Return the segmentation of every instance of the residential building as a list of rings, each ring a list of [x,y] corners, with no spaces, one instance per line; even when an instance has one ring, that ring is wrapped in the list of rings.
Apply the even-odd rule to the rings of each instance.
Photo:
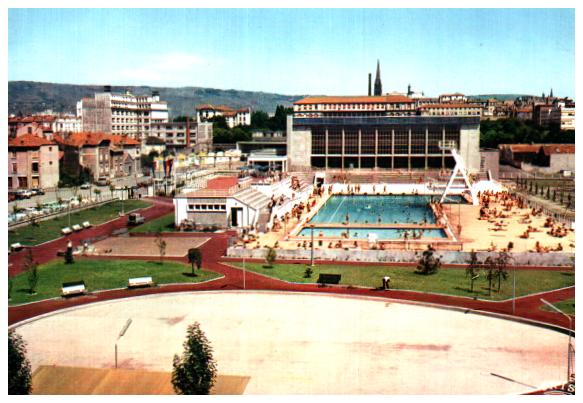
[[[429,104],[419,107],[419,114],[422,116],[481,116],[482,110],[482,106],[476,104],[464,103],[443,103],[439,104]]]
[[[56,119],[56,117],[52,115],[36,115],[32,116],[23,116],[25,117],[10,116],[8,119],[8,123],[9,137],[15,137],[17,133],[22,127],[34,124],[33,127],[41,127],[45,130],[49,130],[53,131],[53,125]],[[28,133],[28,131],[24,132],[20,131],[21,134]]]
[[[469,170],[476,171],[480,169],[479,138],[480,114],[469,115],[475,109],[469,106],[467,115],[422,115],[415,101],[405,96],[309,97],[294,103],[294,115],[288,116],[287,135],[288,166],[290,170],[303,170],[313,168],[369,169],[373,168],[404,169],[424,169],[453,167],[455,162],[449,152],[440,148],[442,141],[453,142],[457,147]]]
[[[537,125],[542,126],[547,126],[552,123],[555,118],[556,120],[556,116],[557,115],[553,116],[553,110],[555,107],[551,104],[538,104],[533,106],[533,120]]]
[[[113,135],[102,133],[83,133],[74,133],[63,137],[55,135],[55,139],[64,152],[61,171],[71,176],[79,176],[83,168],[89,169],[94,179],[119,177],[140,174],[140,142],[127,136]]]
[[[212,139],[213,127],[212,123],[206,122],[197,123],[195,122],[187,121],[185,122],[177,122],[157,123],[152,125],[150,136],[159,138],[163,140],[167,147],[178,148],[185,148],[194,147],[195,152],[205,152],[209,150],[212,143]]]
[[[31,134],[25,134],[8,140],[8,189],[14,189],[37,188],[53,188],[58,186],[59,176],[59,150],[56,143],[45,138]]]
[[[111,87],[105,86],[104,92],[95,94],[93,98],[84,98],[77,103],[77,115],[81,117],[82,127],[83,132],[92,132],[121,135],[130,137],[140,141],[151,135],[151,125],[168,122],[168,107],[166,101],[161,101],[158,92],[154,91],[151,95],[135,95],[128,91],[124,93],[111,93]]]
[[[515,109],[514,113],[517,119],[522,120],[532,120],[533,116],[533,109],[532,105],[530,106],[520,107]]]
[[[221,116],[225,117],[226,123],[229,128],[232,128],[239,125],[246,126],[251,125],[251,108],[245,108],[235,109],[225,106],[215,106],[208,104],[203,105],[196,106],[197,123],[207,122],[213,118]]]
[[[80,117],[73,115],[58,115],[52,125],[52,130],[56,133],[76,133],[82,131],[82,122]]]
[[[551,113],[551,120],[555,123],[560,123],[561,130],[575,130],[575,102],[568,100],[560,100],[555,103],[555,109]]]
[[[450,94],[443,94],[438,97],[440,103],[463,103],[468,102],[467,98],[464,94],[460,93],[454,93]]]

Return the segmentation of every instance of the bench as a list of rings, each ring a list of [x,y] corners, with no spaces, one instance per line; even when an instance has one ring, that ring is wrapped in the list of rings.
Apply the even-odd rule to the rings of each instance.
[[[82,226],[78,224],[74,224],[72,227],[72,229],[76,232],[80,231],[84,228]]]
[[[62,228],[61,233],[64,235],[68,235],[72,233],[73,232],[71,228],[69,227],[64,227],[66,228]]]
[[[154,286],[154,281],[153,283],[152,277],[148,276],[147,277],[131,278],[128,281],[128,288],[132,288],[145,287]]]
[[[64,297],[67,297],[77,295],[81,295],[85,294],[86,290],[85,284],[82,280],[80,281],[62,283],[62,294],[60,294]]]
[[[19,251],[23,249],[23,245],[18,242],[16,243],[11,244],[10,249],[11,247],[11,251]]]
[[[320,273],[317,282],[320,286],[324,287],[327,284],[339,284],[341,279],[341,275],[339,274],[328,274]]]
[[[88,228],[92,227],[92,224],[88,221],[86,221],[82,223],[83,228],[87,229]]]

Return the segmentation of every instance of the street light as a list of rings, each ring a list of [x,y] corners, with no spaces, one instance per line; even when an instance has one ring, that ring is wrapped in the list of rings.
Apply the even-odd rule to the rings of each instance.
[[[572,344],[571,340],[572,336],[572,318],[554,305],[542,298],[539,300],[556,312],[561,314],[566,317],[569,321],[569,336],[567,354],[568,367],[567,372],[568,370],[567,377],[567,384],[571,381],[572,366],[571,357],[571,348]]]
[[[311,232],[311,267],[315,266],[314,265],[314,224],[310,224]]]
[[[131,324],[132,322],[132,318],[128,319],[124,326],[121,330],[116,340],[115,347],[115,367],[117,370],[118,366],[118,345],[117,343],[121,337],[123,337],[125,333]]]

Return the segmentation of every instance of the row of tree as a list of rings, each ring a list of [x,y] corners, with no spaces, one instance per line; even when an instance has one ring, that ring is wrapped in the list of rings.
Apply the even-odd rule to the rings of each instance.
[[[533,143],[575,143],[575,133],[573,130],[567,131],[561,131],[559,124],[552,124],[547,127],[543,127],[530,120],[521,120],[514,118],[491,120],[480,121],[480,147],[495,148],[500,144]]]

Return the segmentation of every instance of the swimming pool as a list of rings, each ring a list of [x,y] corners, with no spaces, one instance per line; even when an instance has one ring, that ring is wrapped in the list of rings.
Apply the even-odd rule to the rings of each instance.
[[[409,235],[408,239],[412,239],[413,231],[418,235],[422,231],[421,239],[432,238],[438,238],[442,239],[447,237],[445,233],[442,229],[413,229],[409,228],[405,229],[386,228],[352,228],[348,229],[342,228],[314,228],[314,239],[316,240],[322,234],[323,237],[336,237],[340,238],[344,232],[349,231],[349,239],[368,239],[368,234],[376,234],[378,240],[400,239],[404,239],[404,234],[406,230]],[[298,235],[304,237],[311,237],[311,228],[303,228]]]
[[[390,224],[397,223],[422,223],[435,224],[435,219],[434,215],[428,204],[432,196],[408,195],[393,196],[381,195],[333,195],[309,222],[315,224],[338,223],[344,223],[348,214],[350,223]]]

